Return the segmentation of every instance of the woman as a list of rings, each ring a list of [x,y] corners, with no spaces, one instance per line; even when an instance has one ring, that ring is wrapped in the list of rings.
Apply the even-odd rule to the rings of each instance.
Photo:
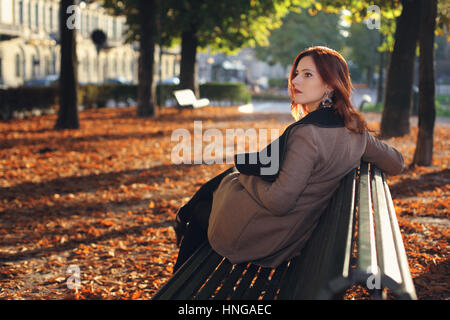
[[[178,243],[184,234],[174,272],[178,269],[203,241],[208,240],[214,250],[234,263],[250,261],[261,266],[273,268],[299,254],[316,226],[320,216],[344,176],[359,165],[361,160],[373,163],[388,174],[398,174],[403,170],[404,161],[400,152],[371,135],[365,121],[350,102],[352,86],[346,61],[338,52],[326,47],[317,46],[303,50],[294,61],[289,80],[292,114],[297,121],[286,129],[280,139],[280,168],[271,180],[257,173],[260,166],[236,165],[207,182],[178,213],[175,225]]]

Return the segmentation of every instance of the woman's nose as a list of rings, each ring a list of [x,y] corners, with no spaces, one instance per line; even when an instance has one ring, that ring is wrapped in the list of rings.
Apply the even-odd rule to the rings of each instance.
[[[300,77],[298,76],[296,76],[292,81],[293,84],[299,84],[301,81]]]

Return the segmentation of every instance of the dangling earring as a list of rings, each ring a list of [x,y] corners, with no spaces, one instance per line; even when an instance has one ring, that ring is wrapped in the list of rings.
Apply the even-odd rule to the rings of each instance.
[[[321,103],[322,108],[323,107],[331,107],[333,102],[329,95],[329,91],[327,90],[326,89],[325,96],[322,100]]]

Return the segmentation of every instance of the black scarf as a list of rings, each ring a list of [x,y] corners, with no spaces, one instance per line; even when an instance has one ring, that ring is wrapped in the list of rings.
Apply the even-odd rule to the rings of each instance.
[[[279,170],[283,162],[287,146],[287,140],[291,130],[296,126],[302,124],[313,124],[320,127],[336,128],[337,127],[344,127],[344,122],[341,116],[331,107],[319,107],[316,111],[311,112],[301,119],[293,123],[286,128],[283,134],[259,152],[235,154],[234,159],[235,166],[240,173],[259,176],[264,180],[272,182],[276,179],[279,173]],[[271,154],[272,146],[276,148],[279,147],[279,162],[277,172],[274,174],[261,174],[261,168],[271,168]],[[238,156],[241,158],[238,165]],[[265,162],[261,160],[265,158]],[[253,164],[249,162],[252,160]]]

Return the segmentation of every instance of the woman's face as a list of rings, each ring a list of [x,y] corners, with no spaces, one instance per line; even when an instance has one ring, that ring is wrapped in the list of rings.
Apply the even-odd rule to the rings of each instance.
[[[309,108],[312,111],[316,109],[323,98],[327,89],[331,96],[332,90],[322,79],[316,68],[313,58],[310,56],[306,56],[301,58],[294,73],[292,83],[295,91],[294,96],[294,102],[298,104],[306,104]]]

